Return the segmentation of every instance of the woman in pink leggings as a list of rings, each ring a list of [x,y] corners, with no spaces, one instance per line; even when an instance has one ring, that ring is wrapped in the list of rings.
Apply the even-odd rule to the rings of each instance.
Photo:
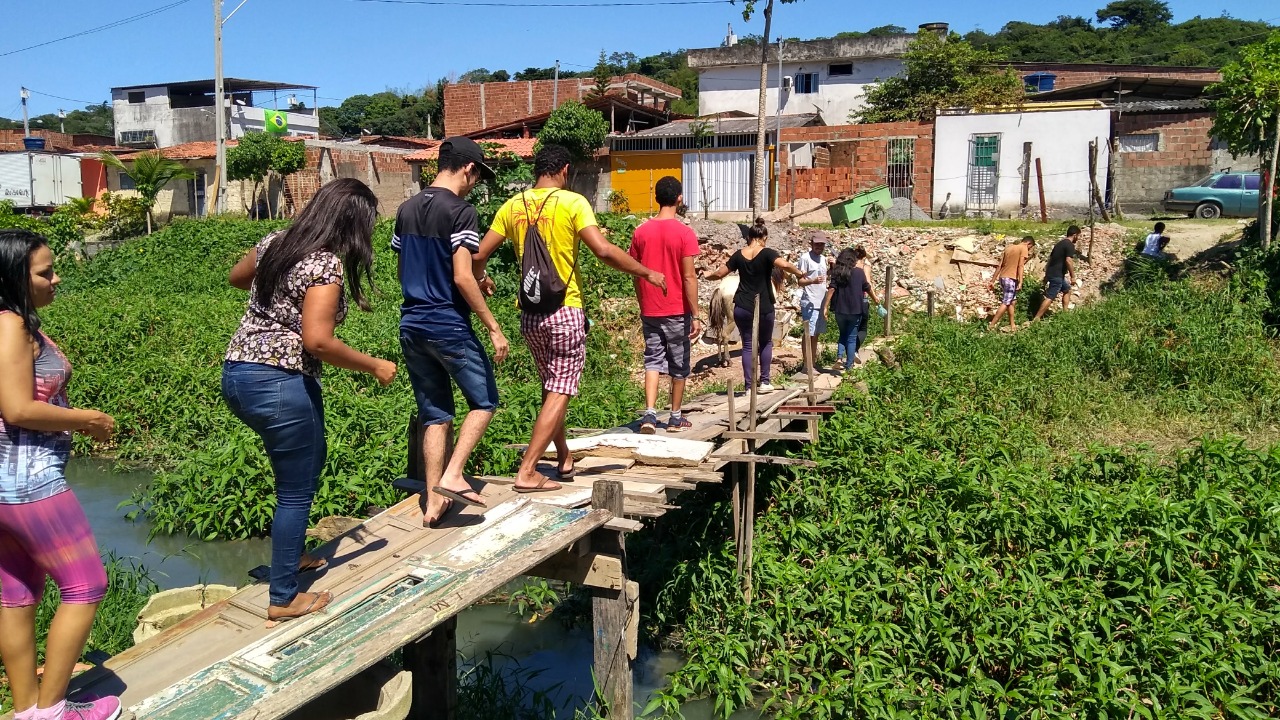
[[[23,230],[0,230],[0,655],[15,704],[15,720],[113,720],[120,715],[120,701],[112,696],[81,703],[66,701],[66,691],[73,668],[84,649],[98,605],[106,593],[107,579],[88,520],[66,481],[65,468],[71,449],[71,432],[79,431],[103,442],[111,437],[114,418],[96,410],[69,408],[65,389],[72,369],[55,344],[41,332],[37,310],[53,302],[59,280],[54,271],[52,254],[43,237]],[[43,680],[37,679],[35,623],[37,608],[48,576],[54,578],[62,599],[47,636]]]

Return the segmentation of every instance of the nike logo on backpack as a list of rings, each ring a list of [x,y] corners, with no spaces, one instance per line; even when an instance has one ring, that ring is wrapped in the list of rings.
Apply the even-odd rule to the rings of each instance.
[[[541,285],[539,275],[536,268],[531,268],[524,278],[524,293],[528,299],[530,304],[535,305],[541,301]]]

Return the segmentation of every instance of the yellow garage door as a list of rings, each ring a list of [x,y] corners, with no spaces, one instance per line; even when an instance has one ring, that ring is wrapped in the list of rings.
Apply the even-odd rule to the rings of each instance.
[[[681,179],[682,153],[613,151],[610,155],[612,168],[611,173],[612,191],[624,193],[632,213],[656,213],[658,209],[654,194],[654,186],[659,179],[669,175]]]

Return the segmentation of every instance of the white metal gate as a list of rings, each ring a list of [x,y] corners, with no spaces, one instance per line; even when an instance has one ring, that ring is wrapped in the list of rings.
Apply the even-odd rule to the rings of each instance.
[[[682,166],[684,199],[691,213],[701,213],[704,209],[704,194],[709,205],[706,209],[712,212],[733,212],[750,210],[751,204],[754,152],[703,152],[699,161],[699,152],[683,154]]]

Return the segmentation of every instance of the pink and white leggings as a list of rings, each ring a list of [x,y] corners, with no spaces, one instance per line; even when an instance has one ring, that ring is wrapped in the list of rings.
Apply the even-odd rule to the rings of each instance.
[[[35,502],[19,504],[0,504],[0,605],[7,608],[27,607],[38,603],[43,595],[46,576],[53,578],[60,591],[62,603],[91,604],[101,601],[106,594],[107,578],[89,522],[73,491],[68,490]]]

